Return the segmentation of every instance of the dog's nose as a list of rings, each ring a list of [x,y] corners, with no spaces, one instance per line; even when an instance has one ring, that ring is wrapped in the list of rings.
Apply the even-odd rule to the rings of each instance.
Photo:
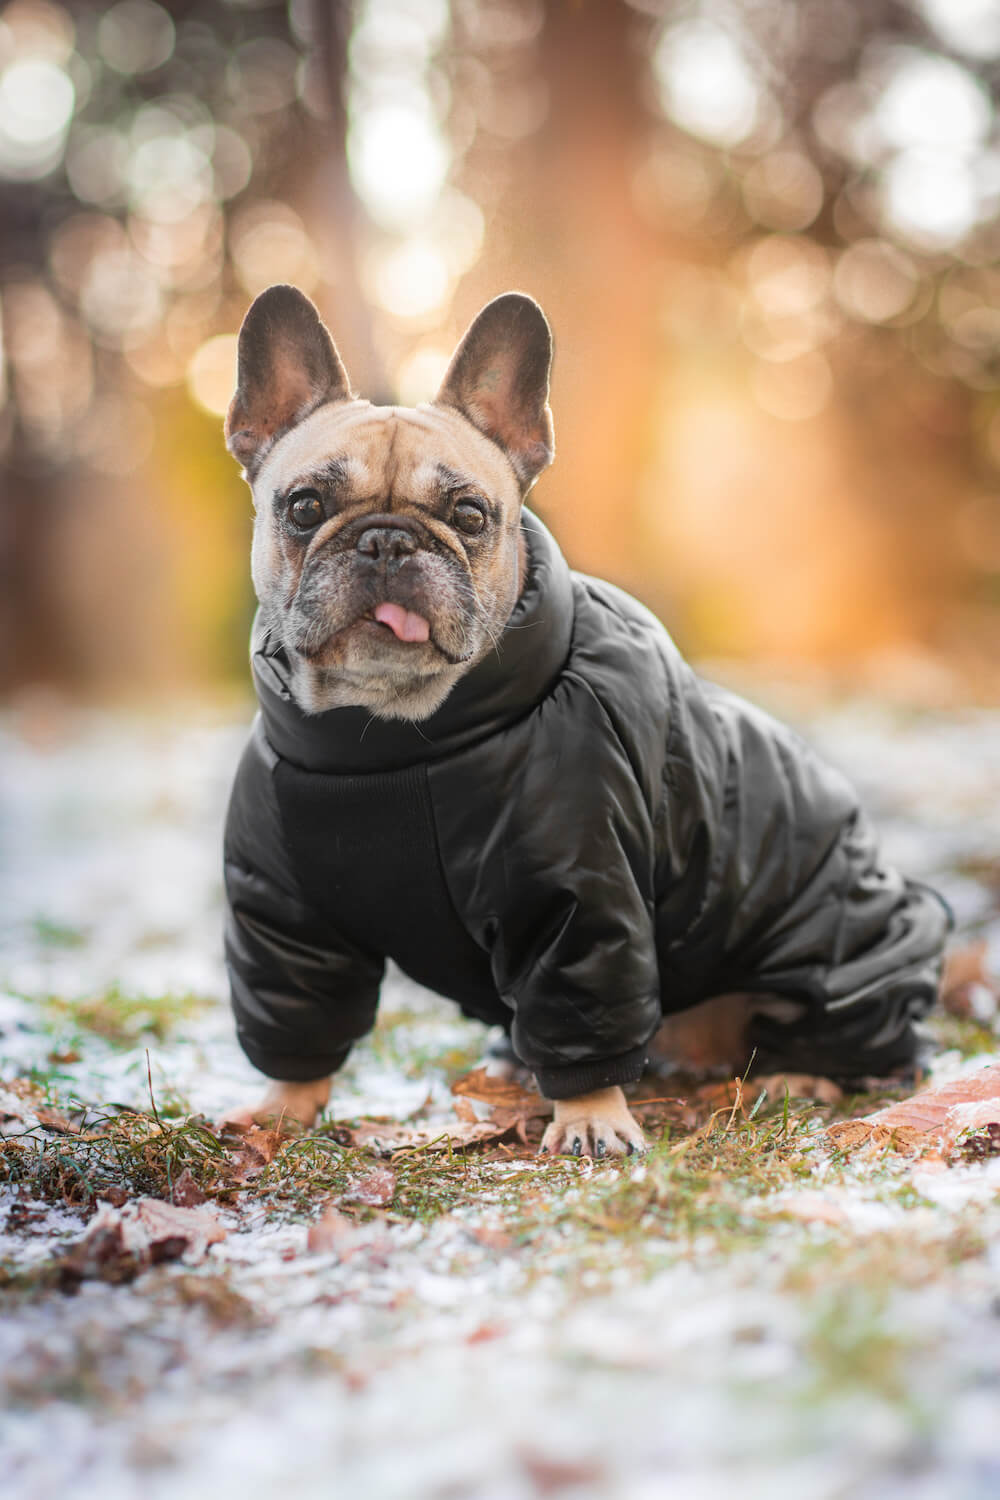
[[[369,528],[362,532],[356,543],[356,551],[374,561],[381,561],[387,563],[399,562],[417,551],[418,543],[409,531],[400,527],[381,526]]]

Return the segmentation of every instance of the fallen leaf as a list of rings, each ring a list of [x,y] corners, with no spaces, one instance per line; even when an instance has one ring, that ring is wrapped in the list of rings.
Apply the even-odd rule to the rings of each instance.
[[[879,1111],[868,1118],[891,1127],[903,1125],[923,1133],[944,1129],[950,1111],[957,1106],[979,1101],[995,1101],[1000,1119],[1000,1064],[993,1064],[937,1087],[929,1088]]]
[[[283,1134],[280,1130],[263,1128],[255,1125],[250,1127],[245,1138],[248,1144],[261,1155],[265,1163],[270,1163],[282,1146],[284,1138]]]
[[[462,1097],[455,1099],[454,1106],[454,1110],[458,1119],[468,1123],[476,1123],[479,1117],[477,1115],[474,1107],[467,1098]]]
[[[465,1339],[465,1344],[474,1345],[492,1341],[505,1335],[507,1329],[503,1324],[487,1323],[481,1325],[468,1334]]]
[[[839,1149],[849,1149],[863,1143],[886,1144],[913,1150],[935,1143],[949,1148],[962,1131],[1000,1120],[1000,1064],[993,1064],[939,1086],[925,1089],[907,1098],[857,1120],[840,1122],[827,1128],[827,1135]]]
[[[378,1167],[352,1182],[342,1196],[342,1201],[356,1203],[372,1207],[385,1207],[392,1201],[396,1188],[396,1175],[389,1167]]]
[[[86,1232],[58,1262],[60,1284],[69,1291],[85,1279],[97,1278],[113,1282],[129,1281],[151,1265],[186,1255],[191,1261],[200,1258],[210,1245],[226,1238],[226,1231],[211,1212],[202,1208],[185,1208],[151,1198],[138,1198],[119,1209],[104,1201],[91,1220]]]
[[[228,1151],[234,1183],[244,1185],[252,1181],[272,1161],[283,1145],[287,1137],[281,1130],[261,1127],[255,1124],[244,1125],[227,1120],[221,1132],[221,1138]]]
[[[458,1097],[473,1098],[489,1104],[517,1112],[528,1118],[534,1115],[547,1116],[551,1113],[551,1104],[534,1089],[528,1089],[513,1081],[490,1076],[485,1066],[476,1069],[456,1081],[452,1086],[451,1092]]]
[[[174,1205],[185,1207],[194,1207],[203,1204],[207,1201],[206,1196],[196,1182],[189,1168],[185,1168],[174,1183],[171,1198]]]
[[[225,1240],[227,1232],[212,1212],[202,1207],[182,1207],[154,1198],[139,1198],[120,1210],[108,1210],[119,1214],[125,1248],[140,1251],[163,1240],[179,1237],[185,1240],[194,1255],[202,1254],[211,1244]]]
[[[877,1128],[863,1119],[853,1119],[834,1123],[827,1127],[826,1134],[836,1148],[842,1151],[849,1151],[870,1142]],[[887,1141],[890,1137],[890,1132],[882,1131],[883,1139]]]
[[[537,1495],[546,1495],[585,1485],[589,1486],[605,1477],[604,1467],[594,1459],[564,1459],[552,1457],[529,1447],[525,1446],[518,1449],[518,1457],[525,1471],[533,1483]]]
[[[875,1123],[873,1117],[867,1120],[857,1120],[838,1122],[828,1127],[826,1134],[837,1150],[846,1151],[863,1148],[875,1153],[891,1147],[903,1154],[912,1154],[924,1150],[929,1143],[927,1137],[920,1131],[904,1125],[890,1127]]]
[[[79,1127],[73,1124],[66,1115],[56,1108],[40,1104],[33,1107],[33,1111],[39,1122],[45,1128],[63,1134],[75,1135],[80,1133]]]
[[[509,1136],[517,1137],[517,1122],[521,1117],[499,1123],[495,1121],[450,1121],[438,1126],[412,1127],[393,1122],[382,1123],[365,1121],[351,1129],[351,1144],[368,1147],[383,1156],[390,1156],[399,1150],[460,1151],[475,1146],[497,1143]]]

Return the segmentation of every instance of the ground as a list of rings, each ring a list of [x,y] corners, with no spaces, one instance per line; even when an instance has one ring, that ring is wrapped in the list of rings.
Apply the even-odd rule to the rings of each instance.
[[[995,1418],[1000,1361],[1000,1159],[987,1129],[949,1152],[837,1146],[826,1127],[885,1101],[847,1100],[824,1106],[673,1077],[647,1080],[641,1113],[655,1147],[647,1158],[620,1165],[538,1160],[525,1144],[541,1126],[524,1094],[484,1101],[450,1090],[477,1062],[483,1031],[397,974],[387,982],[379,1028],[338,1080],[328,1120],[308,1139],[221,1135],[211,1127],[225,1108],[253,1097],[258,1082],[232,1039],[220,955],[219,836],[227,786],[246,727],[198,707],[143,717],[74,712],[34,699],[4,721],[0,853],[0,1493],[24,1500],[274,1496],[418,1500],[531,1500],[535,1496],[771,1500],[992,1499],[1000,1490],[1000,1429]],[[778,704],[860,785],[896,863],[939,886],[955,907],[962,942],[985,937],[987,964],[1000,965],[1000,716],[986,712],[916,713],[852,701],[809,706],[794,697]],[[998,1055],[994,1008],[987,987],[967,986],[971,1018],[937,1017],[936,1077],[972,1074]],[[172,1198],[216,1235],[140,1233],[151,1200]]]

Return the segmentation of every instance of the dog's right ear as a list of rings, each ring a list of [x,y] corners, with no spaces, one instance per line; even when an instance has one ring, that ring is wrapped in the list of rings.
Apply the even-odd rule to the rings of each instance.
[[[332,339],[311,300],[291,285],[274,285],[259,295],[250,307],[239,334],[237,388],[225,420],[226,445],[252,478],[277,439],[323,404],[351,398],[350,382]]]

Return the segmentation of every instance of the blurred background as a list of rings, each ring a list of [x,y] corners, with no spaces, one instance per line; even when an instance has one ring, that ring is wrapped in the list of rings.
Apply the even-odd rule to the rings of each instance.
[[[686,652],[932,702],[995,700],[1000,679],[1000,133],[999,0],[563,0],[123,0],[111,5],[12,0],[0,8],[0,485],[0,690],[10,699],[43,685],[85,696],[156,696],[245,682],[250,496],[222,445],[221,418],[232,389],[235,335],[250,297],[277,279],[296,282],[319,303],[361,393],[408,403],[431,398],[455,340],[483,301],[510,287],[531,291],[546,307],[558,342],[553,398],[559,456],[533,497],[575,565],[630,587],[662,616]]]

